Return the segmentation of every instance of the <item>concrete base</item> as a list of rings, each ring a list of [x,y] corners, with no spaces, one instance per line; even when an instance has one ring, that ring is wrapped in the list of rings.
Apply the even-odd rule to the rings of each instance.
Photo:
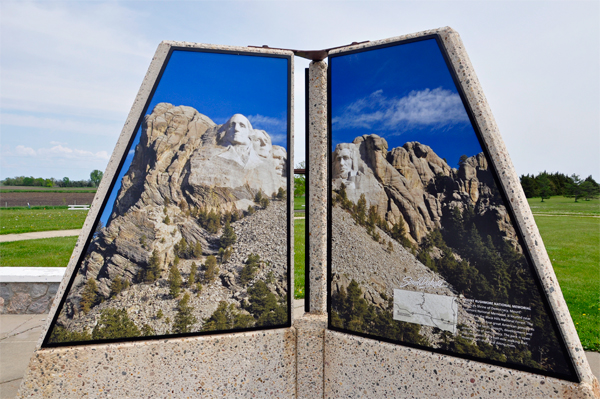
[[[261,398],[268,397],[294,398],[296,391],[296,336],[294,328],[169,340],[152,341],[107,345],[93,345],[39,350],[34,353],[17,398],[105,398],[220,397]]]
[[[339,398],[343,397],[366,398],[406,397],[415,398],[465,398],[469,397],[486,398],[600,398],[598,380],[594,378],[593,385],[585,383],[575,383],[515,370],[433,353],[327,330],[325,334],[325,371],[324,398]]]
[[[294,324],[296,331],[296,398],[307,398],[335,397],[345,392],[340,390],[339,382],[347,380],[354,383],[370,383],[373,389],[366,390],[370,395],[364,395],[365,389],[351,396],[358,397],[398,396],[401,392],[396,392],[398,387],[389,391],[382,388],[389,388],[391,372],[381,372],[391,366],[402,365],[402,370],[410,370],[409,374],[399,381],[408,387],[407,379],[415,392],[415,382],[446,385],[457,389],[478,387],[481,397],[502,397],[500,393],[495,396],[488,392],[488,387],[493,387],[491,383],[470,382],[470,378],[487,378],[491,375],[498,374],[506,385],[524,390],[529,383],[519,374],[525,374],[529,380],[532,375],[502,368],[492,373],[490,366],[435,354],[427,354],[425,360],[418,362],[423,370],[429,370],[432,378],[427,378],[420,381],[413,379],[412,373],[421,369],[416,364],[423,351],[368,340],[358,343],[362,339],[348,335],[329,331],[327,352],[324,351],[325,340],[326,316],[320,315],[303,314],[303,300],[295,301],[296,320]],[[11,399],[15,398],[30,359],[34,353],[36,340],[40,333],[42,324],[47,315],[0,315],[0,399]],[[468,369],[469,384],[462,384],[453,374],[450,382],[441,382],[442,374],[440,369],[436,369],[437,375],[430,366],[423,369],[424,365],[439,363],[439,359],[443,359],[447,364],[460,365],[460,370]],[[587,352],[586,356],[596,377],[600,375],[600,353]],[[391,354],[388,358],[385,354],[385,364],[379,363],[384,357],[378,357],[375,367],[367,361],[366,354],[375,352]],[[558,380],[535,376],[538,386],[543,386],[549,381],[555,384]],[[365,381],[362,375],[372,373],[380,379]],[[552,391],[549,397],[563,397]],[[344,347],[342,357],[335,352]],[[328,357],[326,372],[324,360],[325,353]],[[178,391],[183,397],[187,397],[186,391]],[[171,368],[182,367],[172,363]],[[90,366],[80,364],[84,370]],[[101,351],[101,347],[97,346],[95,352]],[[579,384],[566,383],[572,387]],[[231,368],[225,367],[222,374]],[[368,347],[373,352],[365,352]],[[328,390],[324,397],[324,387]],[[173,398],[178,396],[171,392]],[[334,373],[342,373],[341,377]],[[60,374],[61,378],[67,374]],[[60,385],[61,381],[54,383]]]

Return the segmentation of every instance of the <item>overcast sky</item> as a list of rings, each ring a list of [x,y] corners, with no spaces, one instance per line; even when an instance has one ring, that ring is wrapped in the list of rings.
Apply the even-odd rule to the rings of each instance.
[[[375,40],[449,25],[460,33],[491,107],[518,174],[536,173],[545,170],[600,178],[600,1],[511,1],[327,2],[255,1],[235,2],[166,1],[152,2],[14,2],[3,0],[0,4],[0,80],[1,178],[23,175],[87,180],[92,169],[104,170],[159,41],[172,40],[245,46],[258,45],[299,49],[320,49],[366,40]],[[304,159],[304,69],[309,62],[296,57],[295,96],[296,162]]]

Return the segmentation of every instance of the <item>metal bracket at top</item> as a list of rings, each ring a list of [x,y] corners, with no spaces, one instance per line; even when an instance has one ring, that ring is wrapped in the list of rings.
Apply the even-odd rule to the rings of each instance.
[[[341,48],[370,42],[368,41],[364,41],[362,42],[352,42],[351,44],[340,46],[330,48],[321,50],[301,50],[278,48],[272,48],[267,45],[259,46],[247,46],[253,48],[266,48],[270,49],[292,51],[296,57],[297,56],[314,61],[321,61],[327,58],[329,51]]]

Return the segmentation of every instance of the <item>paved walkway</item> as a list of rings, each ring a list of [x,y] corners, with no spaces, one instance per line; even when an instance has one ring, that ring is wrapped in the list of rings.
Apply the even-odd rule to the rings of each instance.
[[[43,326],[48,315],[47,314],[25,315],[12,315],[4,314],[0,316],[0,399],[14,399],[16,396],[23,377],[29,363],[30,358],[34,351]],[[294,316],[299,319],[304,313],[304,300],[294,300]]]
[[[17,234],[10,234],[0,235],[0,243],[5,242],[11,242],[16,241],[37,239],[48,238],[60,237],[73,236],[79,236],[81,229],[74,229],[72,230],[60,230],[48,231],[36,232]]]

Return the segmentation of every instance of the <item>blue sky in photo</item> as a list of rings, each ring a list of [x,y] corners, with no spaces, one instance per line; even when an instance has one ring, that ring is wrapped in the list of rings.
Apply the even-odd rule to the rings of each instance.
[[[473,156],[482,150],[438,45],[434,39],[420,41],[330,58],[332,111],[332,151],[340,142],[352,142],[356,137],[366,134],[377,134],[387,140],[389,150],[415,140],[429,146],[442,158],[446,158],[451,167],[456,167],[461,155]]]
[[[287,148],[288,92],[288,60],[284,58],[192,51],[174,50],[172,54],[147,109],[146,114],[151,114],[156,105],[163,102],[171,103],[175,106],[183,105],[192,107],[218,124],[223,124],[234,114],[239,113],[248,117],[254,129],[261,129],[270,134],[273,143]],[[136,147],[140,140],[142,130],[140,126],[115,183],[100,219],[104,226],[109,218],[121,184],[122,178],[126,174],[133,159]]]

